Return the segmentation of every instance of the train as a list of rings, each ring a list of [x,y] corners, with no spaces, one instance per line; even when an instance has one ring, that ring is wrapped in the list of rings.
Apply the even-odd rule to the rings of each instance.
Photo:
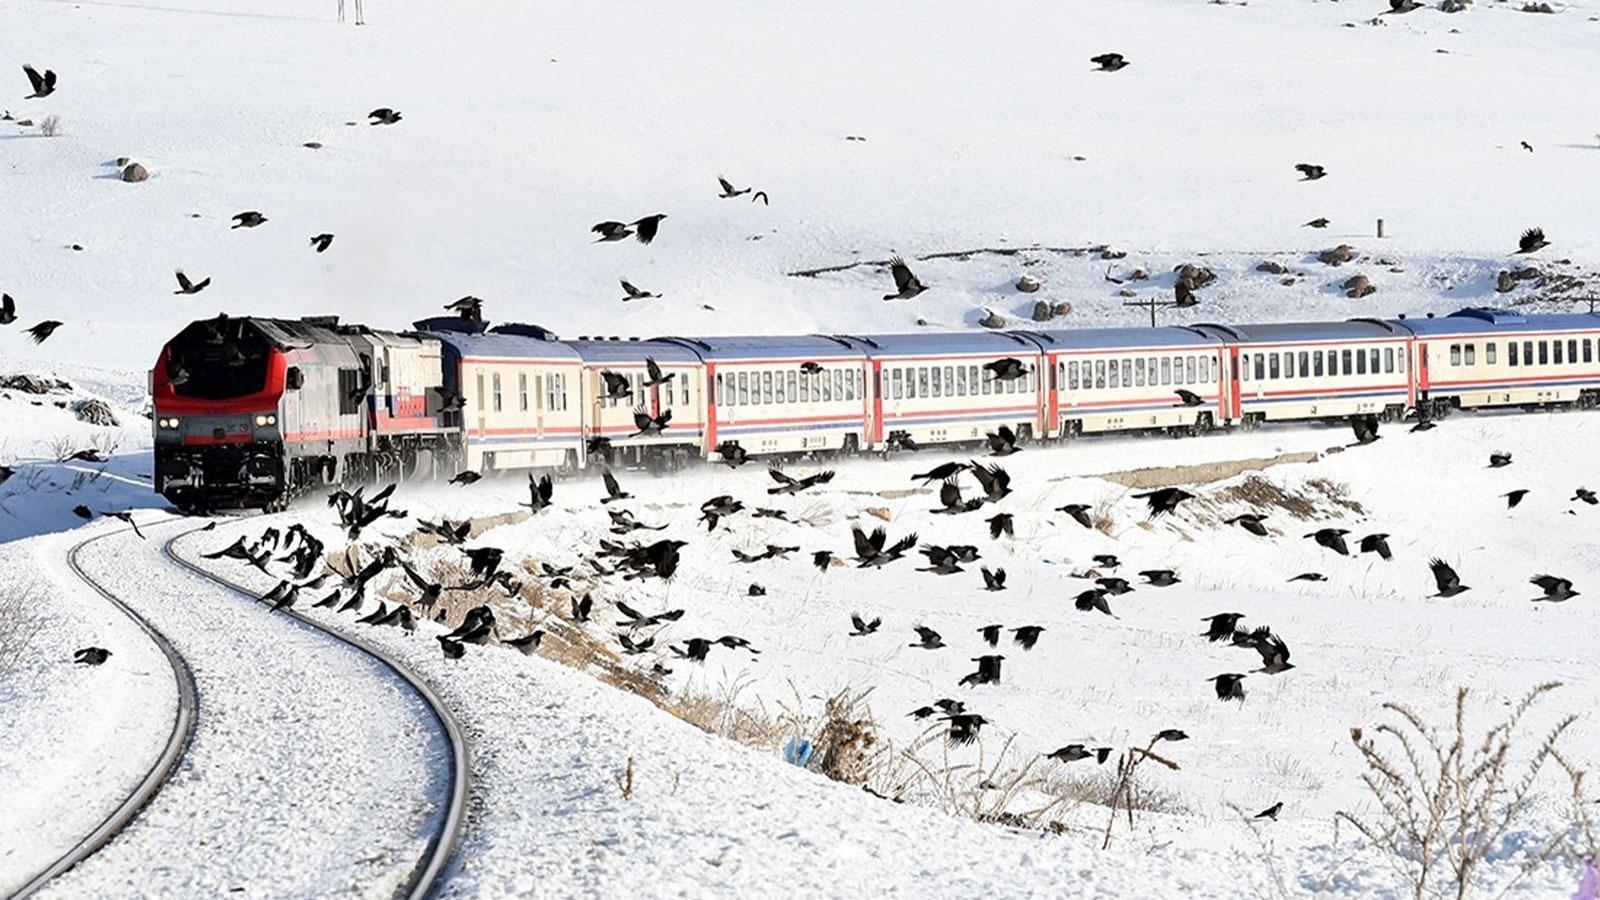
[[[1282,421],[1445,416],[1456,408],[1595,406],[1600,400],[1600,314],[1530,314],[1497,308],[1467,308],[1447,315],[1320,322],[913,333],[562,339],[536,324],[489,324],[471,314],[418,320],[409,331],[385,331],[324,318],[223,317],[193,322],[163,347],[151,375],[156,489],[183,510],[247,505],[283,509],[295,496],[323,485],[526,471],[576,471],[599,465],[670,469],[700,461],[863,453],[978,443],[1003,430],[1019,443],[1064,441],[1094,433],[1149,432],[1182,435]]]

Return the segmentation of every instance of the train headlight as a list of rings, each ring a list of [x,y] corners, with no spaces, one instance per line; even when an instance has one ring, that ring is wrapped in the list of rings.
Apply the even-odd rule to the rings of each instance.
[[[255,418],[255,423],[257,427],[264,427],[276,425],[277,421],[275,414],[258,414]]]
[[[176,430],[180,425],[180,420],[175,417],[164,417],[157,420],[158,427],[165,429]]]

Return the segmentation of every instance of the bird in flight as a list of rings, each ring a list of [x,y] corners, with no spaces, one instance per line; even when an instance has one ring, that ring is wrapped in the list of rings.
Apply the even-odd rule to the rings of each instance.
[[[390,125],[398,123],[402,117],[400,112],[391,108],[382,107],[372,110],[368,115],[371,125]]]
[[[1305,163],[1295,164],[1295,169],[1303,175],[1302,181],[1312,181],[1321,179],[1327,174],[1325,168],[1321,165]]]
[[[310,244],[318,254],[324,253],[331,245],[334,239],[334,235],[330,233],[321,233],[310,238]]]
[[[885,301],[911,299],[926,291],[925,287],[901,258],[897,256],[892,258],[889,263],[891,271],[896,287],[896,292],[882,296]]]
[[[752,188],[737,189],[727,180],[719,175],[718,180],[721,190],[718,196],[724,199],[732,198],[751,193]]]
[[[16,307],[15,302],[12,296],[8,294],[0,294],[0,325],[8,325],[17,321]]]
[[[1541,228],[1536,227],[1526,230],[1519,239],[1519,248],[1515,253],[1522,254],[1531,253],[1549,245]]]
[[[634,300],[660,298],[662,295],[653,292],[642,290],[638,288],[625,279],[620,279],[620,284],[626,294],[622,302],[628,302]]]
[[[1130,64],[1121,53],[1103,53],[1090,58],[1090,62],[1095,64],[1099,71],[1113,72],[1118,71]]]
[[[63,323],[55,320],[45,320],[26,330],[35,344],[41,344],[53,334]]]
[[[57,78],[53,70],[46,69],[42,75],[29,64],[24,64],[23,69],[33,89],[33,93],[28,95],[23,99],[31,99],[47,97],[55,91]]]
[[[179,289],[173,293],[188,295],[196,294],[205,289],[212,280],[208,277],[198,282],[194,282],[181,270],[176,270],[175,274]]]

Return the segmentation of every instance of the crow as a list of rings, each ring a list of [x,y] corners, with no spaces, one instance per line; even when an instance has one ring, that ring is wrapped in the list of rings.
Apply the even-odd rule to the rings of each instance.
[[[1107,600],[1107,591],[1099,588],[1082,591],[1075,599],[1074,604],[1076,609],[1083,612],[1088,612],[1097,610],[1109,616],[1113,615]]]
[[[1519,248],[1515,253],[1522,254],[1531,253],[1549,245],[1541,228],[1536,227],[1529,229],[1522,234],[1519,240]]]
[[[1014,431],[1007,425],[1001,425],[993,432],[986,432],[986,440],[991,456],[1001,457],[1010,455],[1021,451],[1017,444],[1017,437]]]
[[[1314,540],[1317,544],[1331,550],[1343,556],[1349,556],[1348,547],[1343,537],[1350,532],[1346,529],[1324,528],[1304,536],[1305,538]]]
[[[608,495],[600,500],[603,505],[614,501],[632,498],[633,494],[621,491],[619,482],[611,471],[608,469],[603,472],[603,483]]]
[[[1099,71],[1115,72],[1130,64],[1121,53],[1104,53],[1090,58],[1090,62],[1095,64]]]
[[[949,462],[936,466],[926,472],[912,475],[911,480],[920,480],[924,485],[937,481],[946,481],[968,468],[968,464],[959,462]]]
[[[533,655],[538,649],[545,632],[537,629],[524,636],[505,641],[507,645],[518,649],[525,655]]]
[[[947,740],[950,745],[968,745],[974,742],[982,726],[989,723],[981,715],[966,713],[955,713],[940,718],[950,723]]]
[[[768,518],[788,523],[793,521],[788,516],[787,512],[780,509],[761,507],[757,507],[752,514],[754,518]]]
[[[958,685],[967,686],[975,686],[981,684],[999,683],[1001,679],[1001,661],[1005,658],[1000,655],[984,655],[971,660],[979,664],[978,670],[963,677],[958,681]]]
[[[984,581],[986,591],[994,592],[1004,590],[1007,576],[1004,568],[997,568],[992,571],[987,567],[982,567],[980,571]]]
[[[482,478],[481,474],[470,470],[464,470],[449,479],[449,483],[463,486],[467,486],[475,483]]]
[[[1194,497],[1191,493],[1175,487],[1169,487],[1131,495],[1136,499],[1146,499],[1149,509],[1149,518],[1155,518],[1174,512],[1179,503]]]
[[[1489,468],[1500,468],[1508,466],[1512,463],[1512,454],[1505,452],[1495,452],[1490,455]]]
[[[674,376],[673,374],[664,374],[655,360],[651,357],[647,357],[645,361],[647,377],[643,384],[645,388],[668,384]]]
[[[518,505],[528,507],[535,515],[550,506],[553,495],[553,481],[550,475],[543,475],[536,481],[532,473],[528,473],[528,482],[531,500],[527,503]]]
[[[1438,587],[1438,593],[1432,596],[1441,597],[1452,597],[1471,589],[1461,583],[1459,577],[1455,570],[1441,559],[1435,558],[1430,561],[1429,566]]]
[[[636,640],[626,633],[619,633],[617,637],[620,645],[624,648],[624,653],[628,655],[638,655],[646,652],[654,646],[655,638],[653,637]]]
[[[619,279],[620,284],[626,295],[621,302],[628,302],[633,300],[652,299],[660,298],[662,295],[653,292],[642,290],[638,288],[625,279]]]
[[[1112,554],[1096,554],[1092,558],[1096,565],[1103,568],[1114,569],[1120,566],[1120,562],[1116,556]]]
[[[986,371],[992,372],[994,381],[1008,381],[1020,379],[1026,376],[1030,370],[1017,358],[1008,357],[986,363],[983,367]]]
[[[807,375],[818,375],[822,373],[823,368],[820,364],[813,361],[806,361],[801,364],[799,368],[800,372]]]
[[[448,659],[461,659],[464,655],[464,646],[460,642],[454,641],[444,636],[438,636],[437,639],[440,645],[444,655]]]
[[[1500,496],[1507,498],[1507,509],[1514,508],[1520,504],[1529,491],[1528,489],[1516,489]]]
[[[35,344],[41,344],[53,334],[63,323],[55,320],[45,320],[26,330]]]
[[[1270,674],[1278,674],[1295,666],[1288,662],[1290,651],[1282,638],[1275,634],[1258,629],[1259,634],[1253,642],[1253,646],[1263,658],[1263,668],[1254,671]]]
[[[1186,406],[1198,406],[1206,401],[1202,400],[1199,394],[1182,388],[1179,388],[1172,392],[1178,395],[1178,402]]]
[[[1283,805],[1281,801],[1275,803],[1266,809],[1256,814],[1253,818],[1259,819],[1264,818],[1277,822],[1277,817]],[[1402,3],[1408,2],[1406,0],[1391,0],[1391,4]],[[1408,8],[1415,8],[1421,4],[1416,4]]]
[[[467,295],[443,307],[446,311],[455,311],[461,319],[476,322],[482,322],[482,308],[483,300],[471,295]]]
[[[110,650],[103,648],[91,646],[74,651],[74,663],[92,666],[103,665],[112,654]]]
[[[1533,153],[1534,149],[1531,144],[1530,144],[1524,140],[1519,142],[1522,149],[1524,149],[1528,152]]]
[[[335,236],[331,233],[321,233],[310,238],[310,244],[318,254],[324,253],[331,245]]]
[[[1054,759],[1064,763],[1069,763],[1090,758],[1097,758],[1097,764],[1103,764],[1111,755],[1113,748],[1103,747],[1089,749],[1080,743],[1073,743],[1060,748],[1046,755],[1047,758]]]
[[[778,487],[770,488],[766,492],[770,495],[783,494],[795,494],[817,485],[830,482],[835,474],[833,470],[825,470],[816,474],[799,479],[794,478],[784,473],[775,466],[769,466],[768,473],[772,480],[778,483]]]
[[[930,628],[923,626],[914,626],[914,631],[919,635],[919,642],[907,646],[923,649],[939,649],[945,646],[939,633]]]
[[[642,244],[650,244],[656,237],[660,222],[666,218],[667,214],[654,214],[629,223],[633,229],[636,239]]]
[[[920,551],[928,560],[931,566],[919,568],[918,571],[925,571],[932,572],[938,575],[950,575],[964,571],[959,564],[960,560],[957,555],[948,548],[935,545],[928,545]]]
[[[342,595],[340,589],[336,588],[333,591],[322,599],[313,604],[313,608],[332,608],[337,605]]]
[[[644,436],[658,436],[667,428],[672,416],[672,409],[664,410],[659,416],[653,417],[641,406],[634,410],[633,417],[635,426],[638,430],[629,436],[630,438]]]
[[[1571,597],[1579,595],[1579,591],[1572,590],[1572,581],[1547,574],[1542,574],[1530,579],[1530,583],[1538,587],[1544,592],[1544,596],[1533,598],[1534,601],[1563,602]]]
[[[1571,501],[1581,501],[1591,505],[1595,505],[1600,502],[1600,498],[1597,497],[1595,492],[1584,487],[1578,487]]]
[[[975,511],[981,508],[985,502],[984,498],[978,497],[967,500],[963,499],[960,487],[956,478],[952,477],[945,480],[940,490],[940,497],[941,507],[929,511],[935,514],[948,514],[952,515]]]
[[[580,598],[575,596],[570,599],[572,620],[582,623],[589,621],[593,603],[591,595],[586,594]]]
[[[1182,581],[1172,570],[1158,569],[1156,570],[1145,570],[1138,573],[1141,577],[1145,578],[1148,585],[1158,587],[1167,587]]]
[[[821,572],[825,573],[831,567],[834,557],[831,551],[825,550],[813,552],[812,558],[812,562]]]
[[[633,231],[625,224],[621,222],[608,220],[597,224],[591,228],[591,232],[600,235],[596,242],[613,242],[623,240],[632,235]]]
[[[1388,561],[1393,558],[1387,540],[1389,535],[1385,533],[1376,533],[1362,537],[1359,544],[1359,551],[1363,553],[1376,553],[1381,559]]]
[[[734,198],[742,195],[750,193],[752,189],[747,187],[741,190],[735,189],[733,185],[723,177],[718,176],[718,180],[721,190],[718,196],[724,199]]]
[[[1010,475],[998,465],[986,467],[973,461],[970,466],[971,473],[979,482],[985,493],[984,499],[988,502],[996,503],[1011,493],[1010,484]],[[1003,426],[1003,430],[1010,431]]]
[[[384,619],[390,614],[384,602],[380,598],[378,607],[375,611],[367,615],[356,620],[360,624],[377,624],[380,620]]]
[[[375,109],[367,114],[372,126],[397,124],[402,118],[400,111],[385,107]]]
[[[241,228],[255,228],[267,221],[266,217],[258,211],[250,210],[235,215],[231,218],[235,223],[229,230],[235,230]]]
[[[1119,596],[1134,591],[1133,587],[1124,579],[1117,577],[1100,577],[1095,579],[1097,585],[1111,595]]]
[[[1045,628],[1043,626],[1031,625],[1012,629],[1015,643],[1022,647],[1024,651],[1032,650]]]
[[[129,511],[104,511],[102,515],[123,521],[129,525],[133,531],[141,540],[145,538]]]
[[[852,613],[851,620],[854,630],[850,632],[850,636],[867,636],[876,632],[881,625],[882,621],[881,617],[876,617],[869,622],[864,621],[858,614]]]
[[[734,499],[728,495],[719,495],[708,500],[701,504],[701,520],[708,523],[708,532],[715,529],[720,518],[732,515],[744,509],[743,503]]]
[[[199,282],[192,282],[182,270],[176,270],[175,275],[180,288],[173,293],[188,295],[196,294],[206,288],[212,280],[208,277]]]
[[[991,539],[999,539],[1003,534],[1009,537],[1014,537],[1013,516],[1008,513],[1000,513],[986,520],[990,527]]]
[[[1325,228],[1330,224],[1330,220],[1324,217],[1320,217],[1304,223],[1302,227],[1309,227],[1319,229]]]
[[[1180,729],[1170,728],[1159,731],[1153,740],[1160,741],[1164,740],[1174,742],[1190,739],[1189,736]]]
[[[1311,582],[1323,582],[1327,580],[1326,576],[1320,573],[1314,572],[1304,572],[1289,579],[1290,582],[1300,581]]]
[[[1378,418],[1374,415],[1357,416],[1350,416],[1350,422],[1356,441],[1358,445],[1368,445],[1379,439],[1378,430]]]
[[[0,294],[0,325],[8,325],[17,321],[16,308],[14,298],[8,294]]]
[[[1237,700],[1242,703],[1245,698],[1245,692],[1242,686],[1242,680],[1247,676],[1237,673],[1228,673],[1205,679],[1213,682],[1217,699],[1221,701]]]
[[[1255,535],[1265,537],[1270,535],[1263,522],[1267,517],[1259,514],[1247,513],[1225,520],[1225,524],[1235,524]]]
[[[998,624],[992,624],[975,629],[985,641],[992,647],[998,646],[1000,632],[1004,626]]]
[[[26,95],[23,99],[33,99],[46,97],[55,92],[57,77],[53,70],[47,69],[42,75],[29,64],[24,64],[22,68],[31,85],[33,93]]]
[[[1390,8],[1387,12],[1390,13],[1402,14],[1422,7],[1424,5],[1416,0],[1389,0]]]
[[[904,431],[894,431],[889,433],[886,443],[889,450],[905,450],[911,452],[919,451],[922,447],[917,443]]]
[[[719,461],[727,465],[731,468],[737,468],[748,462],[748,452],[735,442],[729,441],[717,444],[716,451],[719,456]]]
[[[503,551],[494,547],[467,548],[462,551],[468,558],[470,562],[472,574],[482,579],[487,580],[497,572],[503,560]]]
[[[8,466],[0,465],[0,485],[2,485],[12,477],[15,473],[15,468]]]
[[[770,206],[770,201],[767,192],[763,191],[757,191],[752,195],[751,202],[753,203],[758,199],[765,206]]]
[[[933,706],[925,706],[915,709],[907,715],[919,719],[925,719],[934,715],[936,711]]]
[[[93,512],[85,505],[80,504],[74,507],[73,511],[75,515],[87,521],[93,519]]]
[[[899,559],[917,544],[917,535],[913,533],[886,548],[886,532],[880,525],[869,538],[859,526],[853,526],[852,530],[858,567],[881,567]]]
[[[1240,619],[1244,618],[1244,614],[1234,613],[1222,613],[1203,618],[1202,621],[1209,622],[1208,631],[1202,635],[1212,642],[1231,640]]]
[[[628,399],[632,394],[629,380],[626,376],[607,370],[602,370],[600,374],[604,382],[605,390],[602,398],[613,400]]]
[[[899,256],[890,259],[891,273],[896,285],[896,292],[884,295],[882,299],[886,301],[912,299],[927,289]]]
[[[401,568],[407,577],[422,592],[416,603],[426,608],[432,607],[439,599],[443,590],[443,585],[431,582],[424,578],[403,559],[398,561]]]
[[[1066,513],[1085,528],[1091,529],[1095,526],[1089,514],[1090,507],[1086,504],[1075,503],[1056,508],[1056,511]]]
[[[1320,165],[1304,163],[1295,164],[1294,168],[1303,175],[1302,181],[1311,181],[1318,180],[1326,176],[1325,168]]]

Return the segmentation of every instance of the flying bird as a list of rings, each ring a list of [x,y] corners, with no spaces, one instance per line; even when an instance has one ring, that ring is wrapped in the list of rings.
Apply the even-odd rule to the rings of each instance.
[[[29,64],[23,64],[23,69],[31,85],[33,93],[26,95],[24,99],[31,99],[47,97],[55,91],[56,87],[57,77],[53,70],[47,69],[42,75]]]
[[[628,302],[634,300],[660,298],[662,295],[653,292],[642,290],[638,288],[625,279],[620,279],[620,284],[626,295],[621,302]]]
[[[1359,551],[1363,553],[1376,553],[1381,559],[1388,561],[1393,558],[1387,540],[1389,535],[1385,533],[1376,533],[1362,537],[1359,543]]]
[[[947,740],[950,745],[968,745],[974,742],[982,726],[989,723],[981,715],[966,713],[954,713],[940,718],[950,723]]]
[[[518,504],[527,507],[536,514],[549,507],[553,496],[553,481],[550,475],[546,474],[536,480],[531,472],[527,475],[531,500],[527,504]]]
[[[1579,591],[1572,590],[1572,582],[1567,579],[1546,574],[1542,574],[1530,579],[1530,583],[1540,588],[1545,594],[1541,597],[1535,597],[1534,601],[1562,602],[1574,596],[1580,595]]]
[[[1429,566],[1438,587],[1437,597],[1453,597],[1471,588],[1461,584],[1459,577],[1452,567],[1440,559],[1435,558],[1430,561]]]
[[[971,687],[981,684],[998,684],[1001,679],[1001,661],[1005,658],[1000,655],[984,655],[971,660],[979,664],[978,670],[963,677],[958,681],[958,685]]]
[[[1595,492],[1583,487],[1578,487],[1571,501],[1581,501],[1587,504],[1592,505],[1600,504],[1600,498],[1598,498]]]
[[[1023,626],[1012,629],[1014,642],[1020,646],[1025,651],[1032,650],[1045,628],[1042,626],[1031,625]]]
[[[1237,673],[1225,673],[1205,680],[1214,682],[1216,696],[1219,701],[1237,700],[1242,703],[1245,698],[1245,692],[1242,686],[1242,680],[1247,676]]]
[[[35,344],[41,344],[53,334],[63,323],[55,320],[45,320],[26,330]]]
[[[235,223],[229,230],[236,230],[240,228],[255,228],[267,221],[266,217],[258,211],[250,210],[235,215],[231,218]]]
[[[1311,582],[1323,582],[1327,580],[1325,575],[1315,572],[1306,572],[1295,576],[1289,579],[1290,582],[1300,581]]]
[[[1091,749],[1080,743],[1073,743],[1060,748],[1046,755],[1047,758],[1054,759],[1064,763],[1068,763],[1091,758],[1097,758],[1097,764],[1104,764],[1114,750],[1110,747],[1102,747]]]
[[[75,651],[73,657],[76,664],[95,666],[102,665],[113,654],[108,649],[90,646]]]
[[[1191,493],[1176,487],[1169,487],[1131,495],[1136,499],[1146,499],[1149,510],[1149,517],[1154,518],[1174,512],[1179,503],[1194,497]]]
[[[1007,357],[984,364],[983,369],[993,374],[993,381],[1010,381],[1023,378],[1029,373],[1030,369],[1017,358]]]
[[[1326,172],[1323,166],[1314,164],[1301,163],[1296,164],[1294,168],[1305,176],[1300,180],[1307,181],[1311,181],[1318,180],[1326,176]]]
[[[660,222],[666,218],[667,214],[655,214],[641,218],[631,223],[635,238],[642,244],[650,244],[656,237]]]
[[[1209,623],[1207,632],[1202,635],[1212,642],[1230,640],[1237,629],[1237,624],[1245,615],[1237,613],[1222,613],[1203,618],[1202,620]]]
[[[1008,456],[1020,451],[1016,435],[1010,426],[1002,424],[993,432],[986,432],[986,441],[991,456],[1001,457]]]
[[[721,190],[718,196],[724,199],[734,198],[751,192],[752,188],[735,189],[733,185],[723,177],[718,176],[718,180]]]
[[[1183,406],[1188,407],[1195,407],[1203,404],[1204,400],[1198,395],[1185,389],[1180,388],[1174,392]]]
[[[1083,612],[1099,611],[1106,615],[1115,617],[1106,598],[1109,592],[1102,588],[1085,590],[1074,598],[1074,605],[1077,610]]]
[[[1348,529],[1324,528],[1304,536],[1305,538],[1314,540],[1314,542],[1343,556],[1349,556],[1349,549],[1343,537],[1349,533]]]
[[[614,501],[630,498],[634,495],[622,491],[619,482],[611,471],[608,469],[603,472],[603,481],[607,496],[601,499],[601,504],[607,504]]]
[[[596,242],[611,242],[620,241],[632,236],[633,232],[631,228],[624,223],[616,221],[605,221],[596,224],[591,228],[591,232],[600,235]]]
[[[1536,227],[1526,230],[1519,239],[1519,247],[1516,253],[1522,254],[1532,253],[1549,245],[1541,228]]]
[[[751,202],[753,203],[759,200],[763,206],[771,206],[767,192],[761,190],[754,193],[751,198]]]
[[[211,282],[210,277],[198,282],[191,281],[182,270],[176,270],[175,275],[180,288],[173,293],[188,295],[196,294],[205,289]]]
[[[1090,507],[1086,504],[1069,504],[1056,508],[1056,511],[1066,513],[1086,529],[1092,529],[1094,524],[1089,514]]]
[[[12,296],[8,294],[0,294],[0,325],[8,325],[17,321],[16,307],[15,302]]]
[[[1121,53],[1105,53],[1091,57],[1089,61],[1095,64],[1099,71],[1116,72],[1130,64]]]
[[[1490,455],[1488,468],[1500,468],[1508,466],[1512,464],[1512,454],[1505,452],[1495,452]]]
[[[1224,524],[1234,524],[1255,535],[1265,537],[1270,534],[1263,523],[1267,517],[1259,514],[1246,513],[1224,520]]]
[[[894,279],[897,292],[883,296],[884,301],[912,299],[926,290],[924,286],[900,257],[896,256],[890,259],[891,273]]]
[[[1500,496],[1507,498],[1507,509],[1514,508],[1520,504],[1529,491],[1528,489],[1516,489]]]
[[[911,476],[911,480],[919,480],[926,484],[936,481],[944,481],[958,474],[967,468],[967,464],[959,462],[950,462],[936,466],[929,471]]]
[[[858,614],[852,613],[851,620],[854,630],[850,632],[850,636],[867,636],[877,631],[881,625],[882,621],[881,617],[876,617],[869,622],[863,620]]]
[[[1302,227],[1309,227],[1319,229],[1325,228],[1330,224],[1330,220],[1324,217],[1320,217],[1304,223]]]
[[[984,582],[986,591],[994,592],[1004,590],[1007,577],[1005,568],[997,568],[992,571],[987,567],[981,567],[980,571]]]
[[[939,649],[945,646],[939,633],[930,628],[923,626],[913,626],[920,640],[907,646],[923,649]]]
[[[330,233],[321,233],[310,238],[310,245],[314,248],[315,252],[320,254],[325,252],[331,245],[334,239],[334,235]]]
[[[1145,578],[1148,585],[1158,587],[1167,587],[1182,581],[1172,570],[1162,569],[1145,570],[1138,573],[1141,577]]]
[[[368,117],[371,125],[375,126],[380,125],[390,125],[398,123],[402,117],[400,111],[385,107],[375,109],[368,113]]]
[[[1009,537],[1014,537],[1013,515],[1008,513],[999,513],[986,520],[990,527],[991,539],[998,540],[1002,534]]]
[[[455,311],[459,317],[467,321],[482,322],[482,305],[484,301],[480,298],[471,295],[467,295],[443,307],[446,311]]]
[[[1519,142],[1522,149],[1524,149],[1528,152],[1531,153],[1535,152],[1533,146],[1524,140]]]
[[[1171,728],[1164,729],[1157,733],[1154,740],[1159,741],[1163,740],[1168,741],[1175,742],[1189,739],[1189,737],[1182,729]]]
[[[470,470],[465,470],[448,479],[448,483],[463,486],[467,486],[475,483],[482,478],[481,474]]]
[[[628,437],[653,436],[658,436],[667,428],[672,416],[672,409],[666,409],[658,416],[652,417],[642,406],[635,409],[633,415],[635,426],[638,430]]]
[[[779,485],[767,490],[768,495],[785,494],[796,494],[817,485],[830,482],[834,476],[833,470],[827,470],[798,479],[788,475],[775,466],[769,466],[768,475]]]

